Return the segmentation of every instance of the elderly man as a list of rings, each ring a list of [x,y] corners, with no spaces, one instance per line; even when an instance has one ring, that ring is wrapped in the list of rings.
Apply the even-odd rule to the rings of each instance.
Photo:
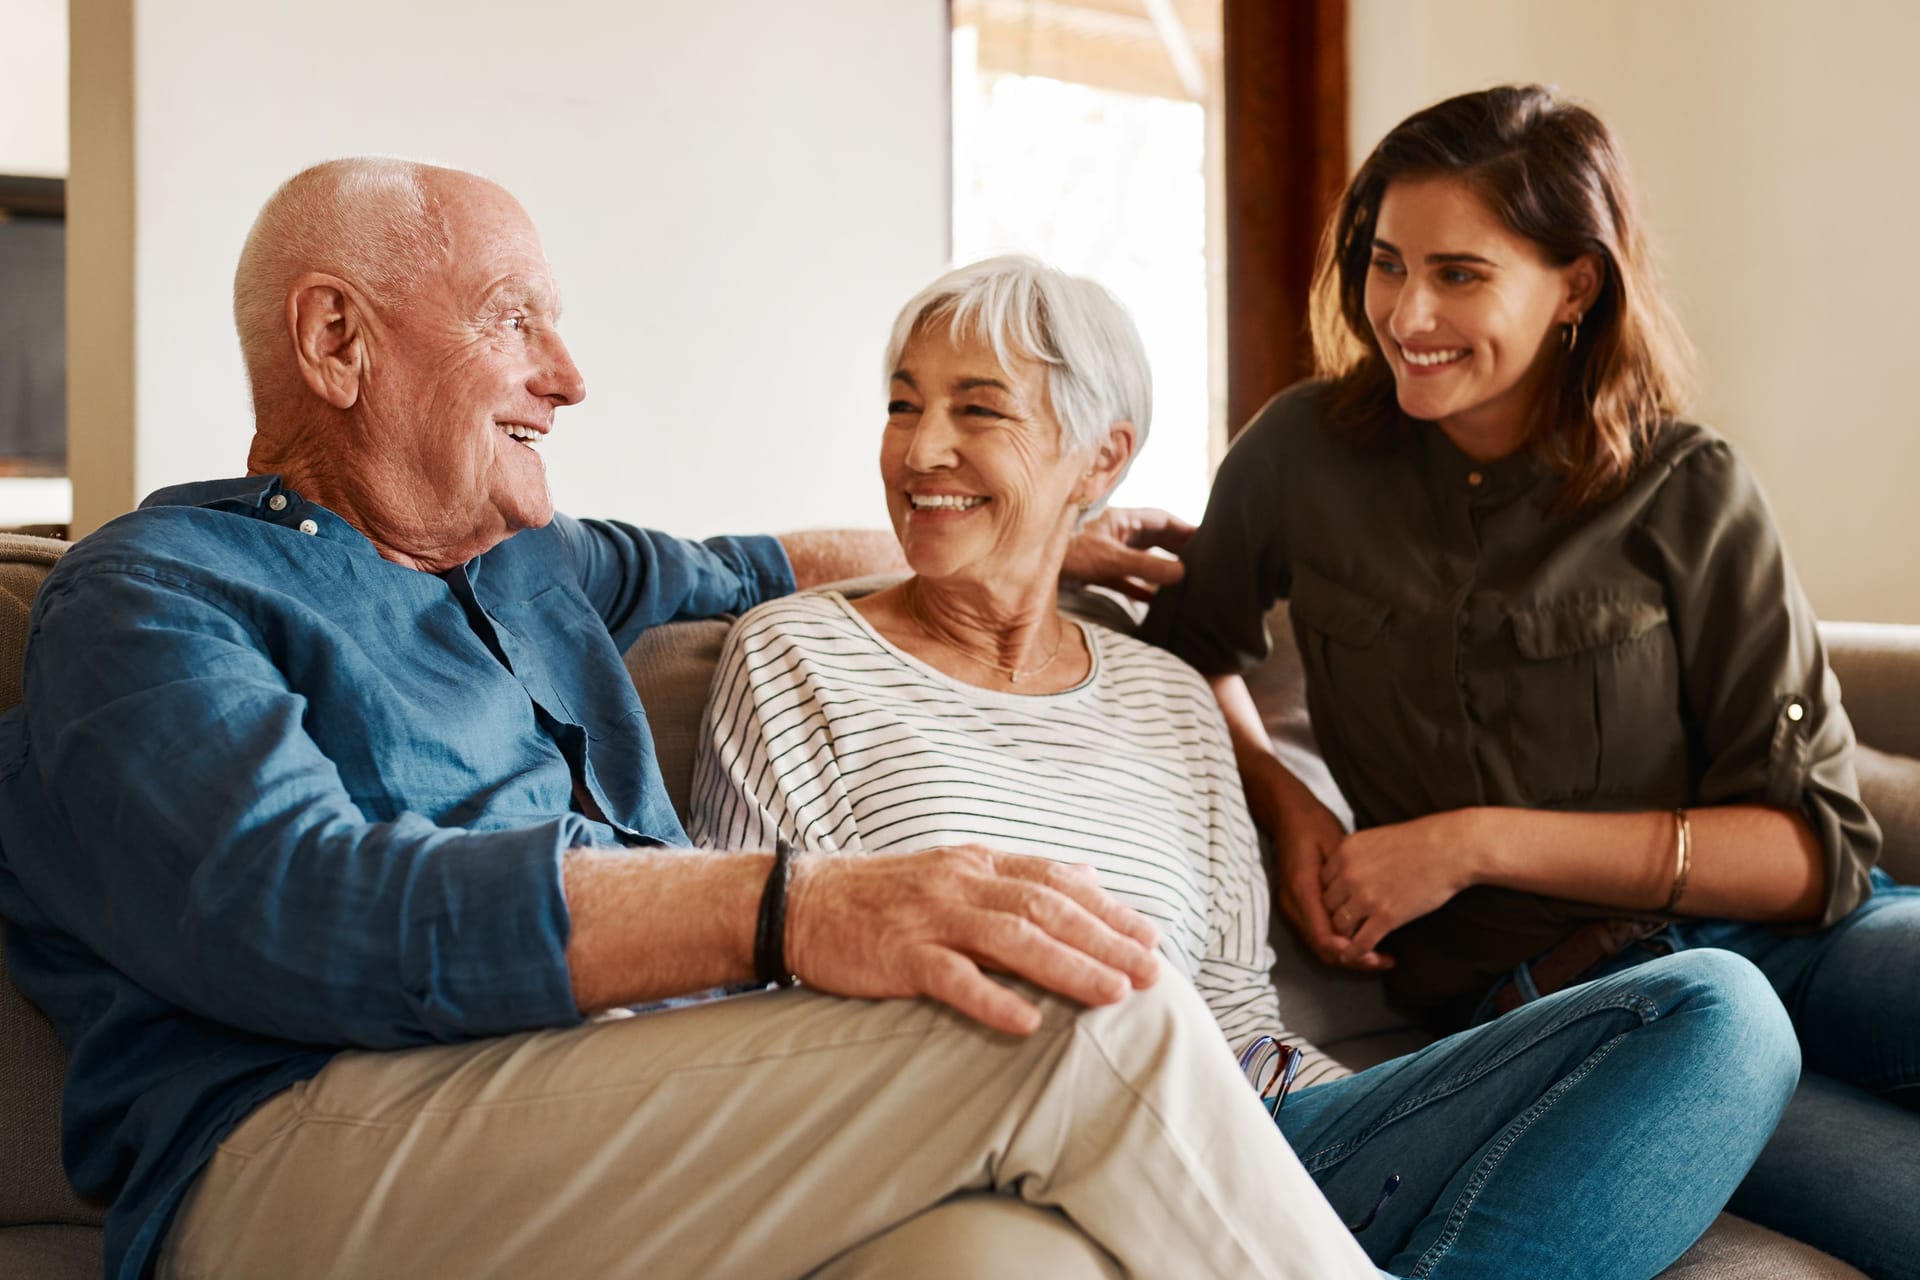
[[[257,416],[248,477],[170,488],[72,549],[36,603],[23,709],[0,721],[0,899],[15,980],[55,1021],[73,1056],[65,1099],[66,1162],[82,1191],[108,1198],[111,1275],[804,1275],[962,1190],[1003,1189],[1058,1210],[1125,1269],[1145,1275],[1373,1274],[1352,1244],[1324,1228],[1331,1218],[1235,1070],[1197,997],[1155,967],[1152,929],[1080,876],[1036,860],[968,848],[875,859],[686,852],[620,652],[649,625],[741,609],[848,565],[817,538],[693,542],[554,514],[537,445],[585,386],[556,330],[558,295],[534,227],[508,192],[468,174],[399,162],[343,160],[305,171],[272,197],[248,238],[234,300]],[[792,985],[808,988],[596,1022],[594,1012],[730,984]],[[1112,542],[1088,552],[1139,571]]]

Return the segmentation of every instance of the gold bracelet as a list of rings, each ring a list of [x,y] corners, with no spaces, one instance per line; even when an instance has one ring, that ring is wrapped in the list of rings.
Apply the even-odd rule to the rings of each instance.
[[[1661,911],[1668,913],[1675,911],[1685,892],[1690,872],[1692,852],[1692,836],[1690,816],[1685,808],[1676,808],[1673,812],[1675,823],[1676,853],[1676,867],[1669,895]]]

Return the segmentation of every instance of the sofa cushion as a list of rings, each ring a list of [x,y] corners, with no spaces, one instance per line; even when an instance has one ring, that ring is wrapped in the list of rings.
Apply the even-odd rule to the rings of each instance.
[[[48,570],[68,544],[48,539],[0,533],[0,713],[18,703],[29,613],[32,602]]]
[[[4,931],[0,929],[0,1099],[6,1100],[0,1107],[0,1225],[39,1224],[98,1225],[104,1221],[104,1210],[82,1200],[69,1183],[60,1159],[60,1104],[68,1055],[46,1017],[17,991],[7,976],[4,958]]]
[[[4,930],[0,928],[0,1098],[6,1101],[0,1108],[0,1224],[12,1226],[25,1223],[95,1225],[103,1221],[103,1211],[82,1201],[67,1182],[59,1157],[59,1108],[66,1063],[66,1052],[45,1017],[19,994],[5,975]],[[29,610],[43,577],[67,545],[53,540],[0,534],[0,712],[18,702]],[[54,1249],[61,1238],[58,1233],[30,1246],[35,1249]],[[92,1272],[99,1273],[98,1245],[92,1247]],[[41,1270],[14,1271],[0,1266],[4,1274],[43,1274]]]
[[[1705,1235],[1669,1269],[1661,1274],[1661,1280],[1866,1280],[1862,1273],[1816,1249],[1725,1212],[1718,1217]]]
[[[8,1227],[0,1232],[0,1276],[37,1280],[97,1280],[104,1273],[104,1233],[96,1228],[50,1225]]]
[[[624,656],[627,668],[634,682],[655,742],[657,758],[670,802],[684,823],[687,818],[691,779],[697,753],[699,728],[707,695],[722,648],[732,625],[732,619],[714,619],[654,628],[643,634]]]
[[[1843,622],[1822,624],[1820,630],[1834,671],[1841,684],[1843,701],[1860,741],[1881,750],[1920,757],[1920,626]]]

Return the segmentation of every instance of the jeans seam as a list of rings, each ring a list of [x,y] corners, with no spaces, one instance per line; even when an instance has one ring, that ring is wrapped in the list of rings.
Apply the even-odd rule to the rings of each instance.
[[[1316,1173],[1337,1163],[1354,1153],[1385,1128],[1431,1102],[1475,1083],[1569,1026],[1587,1017],[1610,1011],[1624,1011],[1637,1015],[1643,1026],[1657,1019],[1662,1012],[1656,1003],[1637,993],[1628,993],[1613,1000],[1572,1009],[1539,1032],[1471,1070],[1441,1082],[1420,1094],[1403,1100],[1355,1137],[1315,1151],[1302,1159],[1310,1173]]]
[[[1626,1031],[1608,1041],[1553,1087],[1512,1125],[1475,1169],[1453,1207],[1439,1236],[1419,1258],[1410,1272],[1410,1280],[1424,1280],[1443,1261],[1456,1241],[1480,1195],[1511,1149],[1526,1133],[1620,1044],[1631,1031]]]

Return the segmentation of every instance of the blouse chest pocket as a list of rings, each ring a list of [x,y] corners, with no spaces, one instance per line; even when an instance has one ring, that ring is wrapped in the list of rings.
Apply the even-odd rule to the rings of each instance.
[[[1289,603],[1289,613],[1305,670],[1316,719],[1315,731],[1324,749],[1336,738],[1364,756],[1369,745],[1383,746],[1399,741],[1405,729],[1393,677],[1390,633],[1393,608],[1303,565],[1296,567]]]
[[[1649,601],[1614,601],[1603,603],[1558,603],[1515,611],[1510,618],[1518,657],[1507,677],[1509,758],[1523,803],[1544,803],[1612,795],[1685,798],[1687,767],[1675,651],[1665,606]]]

